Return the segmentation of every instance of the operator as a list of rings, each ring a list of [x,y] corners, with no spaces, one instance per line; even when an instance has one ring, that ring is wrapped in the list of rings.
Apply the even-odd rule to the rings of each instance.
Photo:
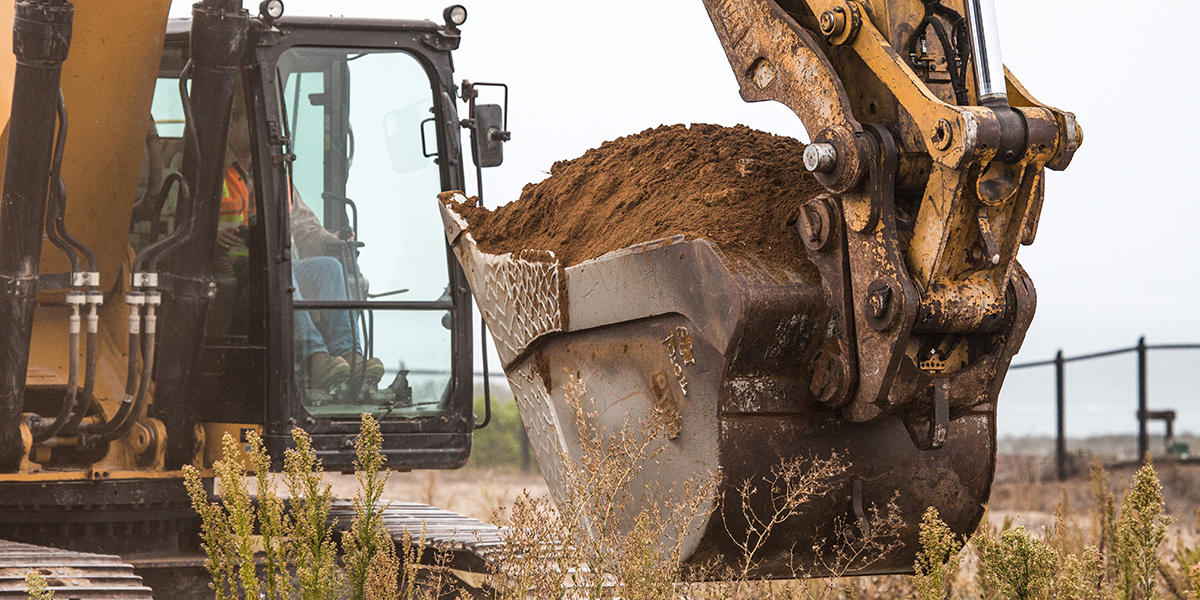
[[[375,387],[384,375],[384,365],[379,358],[364,359],[358,344],[352,311],[331,309],[321,311],[316,319],[308,310],[294,312],[296,354],[301,357],[307,374],[309,387],[328,390],[344,382],[352,376],[362,376],[365,385]],[[239,85],[235,94],[231,115],[225,178],[217,240],[218,252],[230,258],[239,281],[245,281],[246,249],[244,238],[249,224],[254,215],[249,172],[245,167],[251,164],[252,150],[243,94]],[[324,228],[316,215],[302,200],[293,186],[289,197],[292,243],[293,299],[348,300],[342,265],[336,258],[323,255],[328,245],[343,243],[338,237]]]

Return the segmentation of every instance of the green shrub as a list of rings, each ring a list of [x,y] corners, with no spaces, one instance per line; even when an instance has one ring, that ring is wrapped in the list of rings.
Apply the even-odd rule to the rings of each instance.
[[[433,585],[415,586],[425,549],[424,531],[418,541],[405,533],[398,549],[381,518],[386,507],[382,498],[388,475],[381,452],[382,438],[377,420],[365,413],[357,442],[356,473],[359,489],[353,502],[354,514],[350,528],[343,538],[343,553],[339,558],[334,540],[334,520],[330,518],[333,495],[309,436],[302,429],[292,429],[295,447],[285,452],[283,477],[291,498],[291,510],[286,512],[276,489],[276,479],[269,471],[270,461],[260,437],[251,431],[244,448],[228,435],[223,438],[223,456],[212,466],[222,494],[217,501],[210,500],[199,469],[184,467],[185,482],[193,507],[202,519],[201,542],[207,556],[206,567],[212,578],[210,585],[217,600],[248,598],[271,600],[312,599],[394,600],[398,598],[442,598],[445,576],[436,572]],[[254,471],[257,482],[257,511],[250,497],[245,477],[247,466]],[[260,552],[265,564],[256,572],[255,557]],[[435,562],[444,559],[439,552],[431,569],[446,571]]]
[[[355,474],[359,489],[353,501],[354,515],[350,529],[342,540],[345,567],[350,588],[350,597],[354,600],[365,600],[366,588],[371,569],[377,562],[376,557],[388,547],[392,547],[394,556],[394,544],[383,521],[383,512],[387,508],[382,497],[389,473],[383,468],[385,458],[382,454],[382,436],[378,422],[369,413],[362,416],[362,426],[356,449]]]
[[[515,402],[508,401],[502,402],[492,401],[492,418],[488,426],[475,432],[471,456],[468,466],[488,468],[496,468],[519,469],[522,464],[522,442],[525,432]],[[476,400],[476,413],[481,420],[484,413],[482,398]]]

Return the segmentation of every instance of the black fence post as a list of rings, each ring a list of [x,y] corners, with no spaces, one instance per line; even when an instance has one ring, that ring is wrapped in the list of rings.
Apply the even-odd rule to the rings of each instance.
[[[1065,420],[1065,401],[1064,358],[1061,348],[1057,353],[1054,361],[1056,377],[1056,402],[1057,420],[1056,443],[1056,467],[1058,480],[1063,481],[1067,479]]]
[[[1138,460],[1146,461],[1149,448],[1147,421],[1147,348],[1144,335],[1138,339],[1137,351],[1138,381],[1138,410],[1137,414],[1138,424]]]

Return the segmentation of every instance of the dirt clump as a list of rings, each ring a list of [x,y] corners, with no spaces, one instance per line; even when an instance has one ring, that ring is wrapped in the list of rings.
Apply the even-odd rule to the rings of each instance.
[[[490,211],[469,202],[456,208],[468,221],[470,230],[482,250],[496,254],[527,249],[552,250],[567,267],[634,244],[680,234],[711,240],[727,255],[757,259],[770,268],[786,267],[814,274],[794,224],[802,204],[824,190],[803,167],[804,144],[794,139],[738,126],[699,124],[663,126],[609,141],[575,159],[555,163],[547,180],[525,186],[518,200]]]

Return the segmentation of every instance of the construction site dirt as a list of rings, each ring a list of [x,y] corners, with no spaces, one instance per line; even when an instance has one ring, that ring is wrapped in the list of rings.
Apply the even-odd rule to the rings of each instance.
[[[794,224],[802,204],[824,191],[803,166],[804,144],[795,139],[754,130],[744,126],[727,127],[708,124],[663,126],[609,141],[575,159],[555,163],[547,180],[525,186],[519,199],[492,210],[469,204],[456,209],[466,218],[481,249],[496,254],[527,249],[552,250],[565,267],[629,246],[674,235],[710,239],[727,255],[758,260],[770,268],[785,268],[816,276]]]

